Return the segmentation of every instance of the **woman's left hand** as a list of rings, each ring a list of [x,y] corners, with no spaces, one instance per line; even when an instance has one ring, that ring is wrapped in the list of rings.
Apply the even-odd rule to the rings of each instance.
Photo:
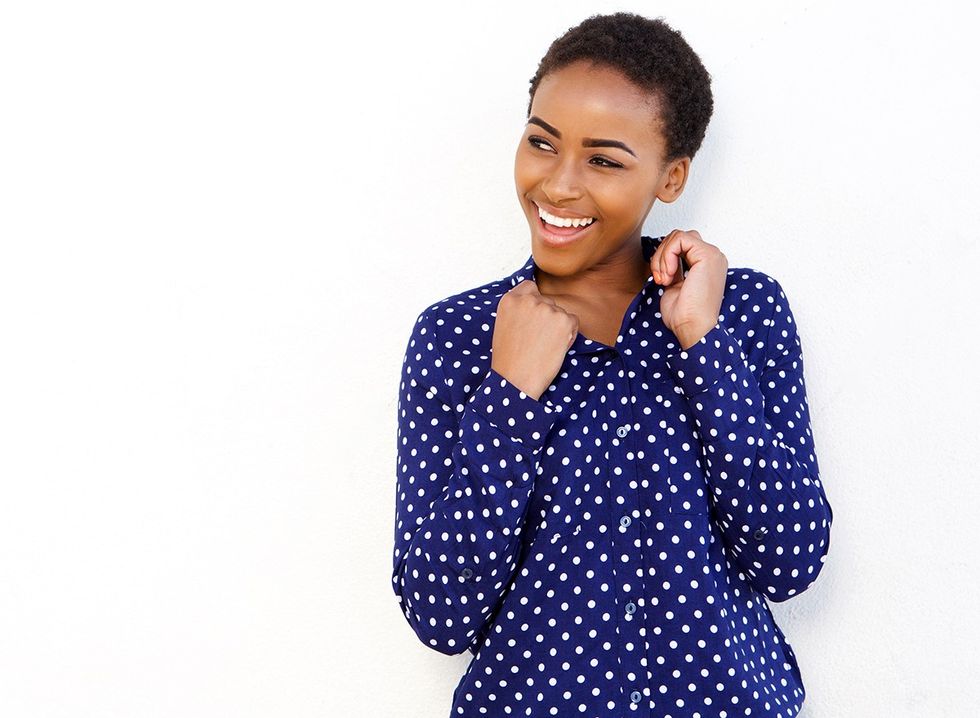
[[[660,310],[664,323],[677,337],[683,350],[689,349],[717,324],[723,297],[728,268],[727,258],[718,247],[704,241],[696,230],[683,231],[675,229],[664,238],[650,259],[651,270],[654,280],[665,288],[660,300]],[[689,267],[686,278],[682,273],[680,261],[682,255]]]

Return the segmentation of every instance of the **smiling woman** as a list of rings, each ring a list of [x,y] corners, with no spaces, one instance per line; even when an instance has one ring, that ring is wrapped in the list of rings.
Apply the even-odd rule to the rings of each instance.
[[[510,275],[433,303],[419,314],[405,351],[398,406],[396,514],[392,583],[406,621],[425,644],[448,655],[470,651],[474,656],[453,697],[452,716],[607,716],[791,718],[799,713],[806,693],[795,654],[766,603],[798,596],[818,577],[829,547],[832,512],[821,482],[808,412],[801,341],[787,298],[777,280],[755,269],[730,269],[723,253],[691,229],[653,238],[641,232],[655,201],[672,202],[682,194],[712,112],[710,77],[684,38],[661,20],[619,13],[589,18],[552,43],[531,83],[528,119],[515,154],[515,187],[530,227],[531,256]]]
[[[616,69],[588,60],[579,60],[552,71],[541,80],[533,97],[530,117],[515,158],[515,184],[531,226],[533,254],[538,261],[538,288],[544,296],[593,296],[619,279],[623,294],[634,296],[651,270],[637,249],[643,222],[657,199],[670,203],[682,193],[691,159],[686,156],[665,163],[666,142],[659,128],[657,102]],[[554,227],[566,218],[593,218],[587,228],[568,233]]]

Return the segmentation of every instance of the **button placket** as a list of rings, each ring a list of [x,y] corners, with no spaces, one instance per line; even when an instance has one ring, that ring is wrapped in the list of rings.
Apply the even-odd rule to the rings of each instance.
[[[620,641],[622,677],[626,686],[641,684],[647,679],[649,668],[643,664],[648,658],[649,641],[641,609],[643,605],[645,567],[640,533],[636,533],[643,523],[632,520],[631,514],[639,517],[642,513],[636,450],[630,437],[635,434],[631,415],[632,406],[624,401],[621,414],[610,418],[622,422],[612,430],[610,462],[622,468],[621,474],[610,474],[611,498],[622,497],[622,503],[615,507],[621,512],[619,520],[620,528],[611,538],[614,561],[614,571],[617,596],[622,611],[618,624]],[[630,692],[630,715],[635,715],[644,696],[640,690]],[[621,390],[627,397],[632,393],[624,359],[619,356],[624,372],[625,385]]]

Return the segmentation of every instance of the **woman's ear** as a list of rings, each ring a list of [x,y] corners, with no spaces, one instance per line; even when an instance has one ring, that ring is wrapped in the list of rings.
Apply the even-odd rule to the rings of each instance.
[[[666,203],[674,202],[683,192],[689,172],[691,162],[690,158],[685,156],[673,161],[668,168],[665,182],[661,190],[658,194],[658,199]]]

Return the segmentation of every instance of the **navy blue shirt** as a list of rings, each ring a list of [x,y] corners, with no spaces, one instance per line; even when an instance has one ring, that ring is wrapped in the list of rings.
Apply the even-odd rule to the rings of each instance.
[[[658,312],[662,288],[650,276],[625,313],[615,347],[578,334],[552,384],[536,401],[491,368],[491,343],[497,305],[502,295],[525,279],[536,280],[534,256],[507,277],[438,301],[419,313],[404,354],[398,405],[393,587],[405,619],[424,644],[444,654],[474,654],[452,698],[451,717],[525,717],[786,718],[799,713],[806,694],[794,651],[777,625],[766,601],[784,601],[804,591],[818,576],[828,551],[832,511],[820,479],[806,397],[800,336],[785,294],[776,279],[754,269],[730,268],[718,323],[685,352]],[[643,236],[639,249],[647,261],[662,239]]]

